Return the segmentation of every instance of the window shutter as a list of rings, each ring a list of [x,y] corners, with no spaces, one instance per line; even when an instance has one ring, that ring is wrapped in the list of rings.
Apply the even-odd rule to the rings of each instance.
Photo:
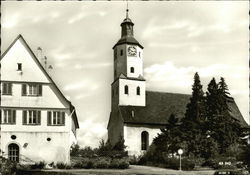
[[[2,124],[2,110],[0,108],[0,124]]]
[[[61,114],[62,120],[62,125],[65,125],[65,112],[62,112],[62,116]]]
[[[27,111],[23,111],[23,123],[24,125],[27,124]]]
[[[7,85],[8,84],[4,83],[2,85],[3,90],[2,94],[6,94],[7,92]]]
[[[51,112],[49,110],[47,113],[47,125],[51,125]]]
[[[42,96],[42,85],[38,85],[38,96]]]
[[[41,124],[41,111],[37,111],[38,113],[38,124]]]
[[[10,93],[12,96],[12,91],[13,85],[14,84],[10,83]]]
[[[22,84],[22,96],[26,96],[27,94],[27,85],[26,84]]]
[[[15,124],[16,122],[16,110],[13,110],[12,113],[12,123]]]

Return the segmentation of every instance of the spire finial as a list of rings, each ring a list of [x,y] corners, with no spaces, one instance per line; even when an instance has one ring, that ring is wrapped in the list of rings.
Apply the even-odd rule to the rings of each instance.
[[[129,13],[128,5],[128,0],[126,0],[127,4],[126,14],[126,18],[128,18],[128,11]]]

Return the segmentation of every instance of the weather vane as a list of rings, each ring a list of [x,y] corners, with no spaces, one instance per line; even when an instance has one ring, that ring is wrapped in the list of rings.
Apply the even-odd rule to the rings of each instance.
[[[126,14],[126,18],[128,18],[128,13],[129,9],[128,8],[128,0],[126,0],[127,5]]]

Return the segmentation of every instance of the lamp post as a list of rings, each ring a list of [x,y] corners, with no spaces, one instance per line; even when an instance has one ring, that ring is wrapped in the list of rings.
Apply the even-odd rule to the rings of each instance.
[[[180,157],[180,166],[179,171],[181,171],[181,155],[183,154],[183,150],[180,148],[179,150],[178,148],[178,153]]]

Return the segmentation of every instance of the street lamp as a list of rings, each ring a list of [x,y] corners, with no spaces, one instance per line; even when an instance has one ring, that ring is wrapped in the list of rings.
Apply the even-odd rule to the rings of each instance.
[[[180,166],[179,171],[181,171],[181,155],[183,154],[183,150],[180,148],[179,150],[178,148],[178,153],[180,157]]]

